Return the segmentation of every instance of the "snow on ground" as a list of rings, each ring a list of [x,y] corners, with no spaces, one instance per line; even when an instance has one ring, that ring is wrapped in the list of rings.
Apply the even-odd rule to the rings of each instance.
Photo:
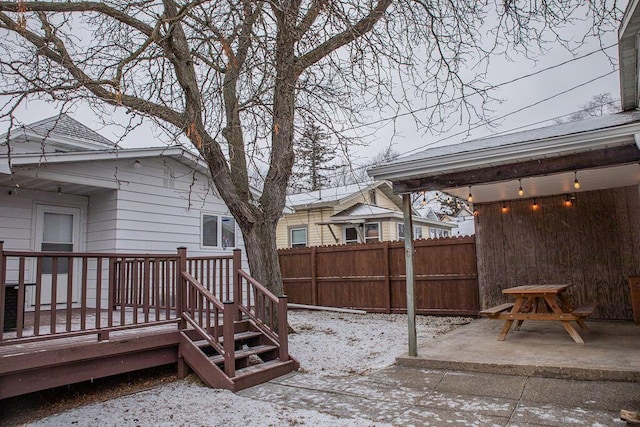
[[[375,425],[362,420],[338,418],[312,410],[289,409],[239,396],[227,391],[207,388],[192,375],[185,379],[138,393],[78,408],[40,420],[30,425],[53,426],[64,425],[85,426],[156,425],[160,426],[195,425],[242,427],[249,425],[270,426],[294,425],[299,426],[352,426]],[[359,314],[335,312],[302,310],[289,312],[289,320],[296,333],[290,335],[290,353],[300,361],[303,375],[340,377],[363,373],[393,364],[396,356],[407,352],[407,315]],[[469,322],[470,318],[418,316],[416,320],[418,335],[418,345]]]

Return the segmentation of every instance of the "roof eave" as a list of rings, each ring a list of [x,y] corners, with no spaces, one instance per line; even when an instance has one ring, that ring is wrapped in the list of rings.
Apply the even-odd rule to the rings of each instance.
[[[367,171],[373,178],[395,181],[421,176],[435,176],[441,174],[501,165],[561,156],[632,143],[635,134],[640,132],[640,123],[633,123],[621,126],[544,139],[516,143],[503,146],[487,148],[464,152],[453,153],[431,158],[416,159],[405,162],[399,161],[371,168]]]

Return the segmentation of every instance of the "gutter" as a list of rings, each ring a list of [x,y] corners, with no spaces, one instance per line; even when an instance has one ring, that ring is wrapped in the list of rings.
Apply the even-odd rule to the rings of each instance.
[[[640,122],[621,126],[540,140],[535,140],[494,147],[451,153],[437,157],[416,159],[403,162],[399,161],[385,165],[377,166],[368,170],[369,175],[377,179],[384,179],[394,181],[416,177],[434,176],[444,173],[449,173],[520,162],[547,158],[611,147],[626,145],[633,141],[633,136],[640,132]]]

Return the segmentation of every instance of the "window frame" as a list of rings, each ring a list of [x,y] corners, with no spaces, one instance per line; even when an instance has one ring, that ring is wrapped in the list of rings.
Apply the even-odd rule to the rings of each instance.
[[[293,248],[308,247],[308,227],[305,225],[301,225],[297,226],[290,226],[288,229],[288,247]],[[298,243],[293,243],[293,231],[304,230],[304,234],[305,238],[304,244]]]
[[[202,211],[200,218],[200,245],[201,249],[222,248],[220,249],[233,248],[238,248],[238,229],[236,220],[231,215],[219,213]],[[216,233],[215,238],[216,240],[215,245],[209,245],[205,244],[205,217],[216,217]],[[224,244],[223,239],[225,238],[223,231],[223,223],[225,220],[229,220],[233,221],[233,242],[229,242],[232,244]]]

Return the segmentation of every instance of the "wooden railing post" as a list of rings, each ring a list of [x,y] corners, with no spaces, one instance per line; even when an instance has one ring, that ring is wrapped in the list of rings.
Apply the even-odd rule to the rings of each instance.
[[[177,247],[178,257],[178,264],[176,267],[176,282],[177,286],[176,305],[176,314],[180,320],[179,325],[180,330],[185,329],[186,327],[186,322],[183,317],[183,313],[186,309],[186,281],[181,273],[186,272],[187,262],[187,247]]]
[[[242,280],[240,276],[239,271],[242,267],[242,253],[240,249],[233,249],[233,276],[232,274],[233,281],[233,304],[234,302],[233,311],[235,320],[240,321],[242,318],[242,313],[239,308],[239,304],[241,304],[242,300],[242,291],[241,286]]]
[[[279,352],[279,358],[281,362],[289,360],[288,343],[288,325],[287,312],[288,296],[286,295],[278,297],[278,334],[280,343]]]
[[[224,369],[227,376],[231,378],[235,376],[235,341],[234,337],[235,333],[235,313],[237,304],[232,301],[224,301],[223,322],[223,337],[224,359]]]
[[[1,341],[4,329],[4,312],[6,293],[6,258],[4,255],[4,250],[3,248],[4,242],[0,240],[0,302],[2,309],[2,316],[0,316],[0,339]]]

